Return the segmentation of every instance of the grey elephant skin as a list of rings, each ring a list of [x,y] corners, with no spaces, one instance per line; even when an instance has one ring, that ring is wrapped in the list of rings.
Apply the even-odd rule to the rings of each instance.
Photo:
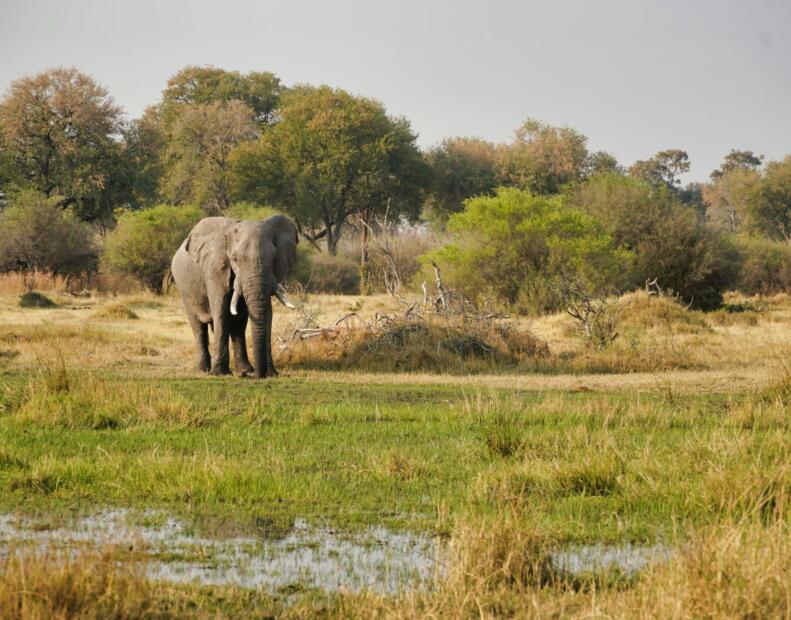
[[[198,356],[198,369],[216,375],[230,374],[229,359],[229,338],[233,346],[235,372],[242,376],[253,374],[258,378],[277,376],[271,353],[272,295],[291,308],[280,284],[296,261],[297,229],[288,218],[278,215],[262,221],[248,221],[219,217],[203,218],[192,230],[172,259],[171,270],[196,341]],[[248,318],[252,326],[252,345],[255,368],[248,359],[245,336]],[[209,326],[213,329],[211,354],[209,348]]]

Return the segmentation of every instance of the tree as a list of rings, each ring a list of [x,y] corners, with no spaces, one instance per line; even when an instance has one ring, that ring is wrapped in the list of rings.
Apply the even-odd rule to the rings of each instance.
[[[631,258],[629,254],[618,249],[612,238],[597,220],[581,210],[567,206],[562,196],[536,196],[525,190],[500,187],[493,196],[472,198],[466,201],[464,211],[451,215],[448,227],[456,236],[454,242],[430,254],[430,258],[443,266],[443,273],[448,281],[474,299],[489,295],[509,304],[536,311],[555,311],[563,306],[563,298],[559,284],[565,278],[578,279],[591,288],[600,290],[621,285]]]
[[[130,209],[137,209],[152,206],[158,198],[160,184],[164,173],[161,154],[164,149],[163,135],[158,129],[151,116],[145,113],[142,117],[126,124],[122,130],[122,146],[123,150],[122,164],[119,168],[117,184],[123,197],[119,203]]]
[[[254,142],[241,145],[232,158],[236,192],[239,199],[271,204],[294,218],[302,235],[311,242],[326,239],[328,251],[334,255],[344,227],[353,215],[370,224],[373,216],[386,213],[395,218],[403,215],[416,217],[427,180],[427,167],[415,143],[416,137],[406,120],[390,118],[379,102],[323,86],[318,88],[299,87],[283,97],[279,122]]]
[[[444,139],[441,144],[428,152],[427,159],[432,171],[431,208],[443,218],[464,208],[464,201],[470,197],[490,194],[497,185],[498,180],[497,147],[488,141],[475,138],[459,137]]]
[[[586,160],[584,173],[586,177],[604,174],[614,173],[623,174],[623,168],[619,164],[615,156],[605,151],[598,151],[590,153]]]
[[[791,245],[783,241],[778,241],[744,235],[740,235],[736,239],[741,257],[738,290],[748,295],[767,295],[791,292]]]
[[[121,111],[105,89],[88,76],[73,68],[56,68],[31,76],[25,76],[13,82],[9,92],[0,102],[0,122],[1,140],[9,183],[18,187],[30,187],[48,196],[60,196],[62,207],[70,207],[79,218],[91,221],[108,217],[118,198],[115,176],[122,156],[121,138],[122,120]]]
[[[566,127],[558,128],[534,119],[529,119],[516,131],[516,140],[501,150],[501,166],[500,177],[503,184],[529,190],[537,194],[548,194],[557,193],[564,184],[583,179],[588,158],[587,138],[573,129]]]
[[[653,158],[646,160],[639,160],[629,168],[629,174],[654,186],[663,184],[672,189],[677,188],[681,181],[678,176],[689,171],[690,165],[688,154],[684,151],[679,149],[669,149],[658,152]]]
[[[196,207],[160,205],[138,211],[128,211],[122,214],[115,229],[107,236],[102,259],[105,269],[133,275],[155,292],[161,293],[170,268],[170,263],[174,253],[202,216],[201,210]]]
[[[720,167],[711,173],[710,178],[714,181],[723,176],[736,169],[749,170],[756,170],[761,166],[763,159],[763,155],[757,157],[752,151],[746,150],[744,151],[732,149],[725,157]]]
[[[760,181],[761,175],[755,168],[733,167],[728,169],[723,173],[712,177],[713,181],[703,186],[703,199],[706,205],[706,218],[714,227],[733,232],[738,232],[746,218],[750,218],[748,200],[756,184]]]
[[[747,200],[748,219],[747,226],[750,231],[758,233],[772,239],[791,241],[791,155],[787,155],[782,161],[774,161],[769,163],[762,178],[755,184]]]
[[[187,66],[172,76],[162,94],[162,101],[146,110],[139,124],[151,150],[146,159],[146,181],[156,177],[159,197],[171,202],[203,204],[210,212],[217,212],[229,206],[227,171],[228,158],[234,147],[241,142],[254,139],[276,121],[279,100],[284,90],[278,77],[268,72],[252,72],[245,74],[212,67]]]
[[[163,93],[163,106],[171,111],[183,105],[210,104],[219,102],[242,101],[252,110],[255,120],[263,128],[275,122],[276,111],[280,97],[284,90],[277,75],[269,72],[251,72],[244,75],[237,71],[228,71],[210,66],[202,67],[188,65],[170,78]]]
[[[234,100],[227,102],[218,101],[206,104],[193,104],[184,106],[174,123],[169,140],[164,149],[166,168],[162,185],[163,194],[170,202],[186,204],[201,204],[208,212],[219,213],[226,209],[231,203],[230,174],[230,155],[237,144],[257,138],[258,134],[253,111],[243,102]]]
[[[63,198],[59,196],[46,196],[28,188],[11,197],[10,204],[0,212],[0,270],[18,272],[24,275],[28,285],[32,289],[37,272],[48,273],[54,275],[66,275],[88,271],[95,269],[97,254],[92,227],[76,219],[70,209],[62,209]]]
[[[676,192],[666,185],[653,186],[639,179],[612,174],[591,178],[573,188],[569,193],[568,204],[586,211],[604,224],[605,230],[611,234],[617,245],[633,252],[635,256],[633,285],[640,286],[649,280],[657,279],[660,286],[674,291],[698,309],[712,309],[721,305],[723,292],[737,280],[738,254],[726,238],[704,226],[695,209],[680,202]]]

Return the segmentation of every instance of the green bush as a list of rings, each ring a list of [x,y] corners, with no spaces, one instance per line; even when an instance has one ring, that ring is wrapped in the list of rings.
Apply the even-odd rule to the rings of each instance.
[[[347,294],[358,294],[360,289],[359,263],[341,255],[333,256],[325,252],[319,252],[302,243],[297,246],[297,264],[289,279],[300,283],[311,292],[320,293]]]
[[[746,294],[753,295],[758,294],[791,293],[791,247],[788,243],[752,237],[740,237],[737,241],[737,246],[741,255],[741,263],[737,288]]]
[[[732,243],[721,233],[706,227],[700,219],[694,208],[681,204],[673,191],[665,187],[654,187],[639,179],[611,174],[593,177],[569,190],[568,204],[585,211],[602,222],[617,244],[632,251],[635,256],[632,286],[643,286],[647,280],[656,279],[661,288],[672,290],[697,309],[710,310],[722,305],[722,293],[737,282],[739,255]]]
[[[202,217],[202,211],[196,207],[161,205],[151,208],[122,214],[115,230],[108,235],[105,243],[103,259],[103,267],[108,270],[133,275],[155,292],[161,293],[166,274],[168,274],[172,257],[192,228]]]
[[[250,202],[235,202],[223,213],[225,217],[244,220],[263,220],[280,213],[271,207],[258,205]]]
[[[445,282],[473,299],[483,296],[492,296],[501,301],[522,310],[543,312],[556,311],[565,305],[560,283],[573,278],[594,291],[619,286],[627,279],[631,254],[617,248],[611,237],[597,220],[581,210],[567,207],[562,197],[535,196],[526,191],[513,188],[498,188],[495,196],[473,198],[466,201],[464,211],[451,216],[448,227],[456,236],[454,242],[427,255],[426,259],[436,261],[442,268]]]
[[[33,278],[38,271],[57,275],[67,275],[95,271],[98,254],[94,239],[94,231],[91,226],[76,219],[68,208],[64,210],[61,197],[48,197],[31,190],[25,190],[12,197],[8,205],[0,214],[0,271],[13,271],[22,273]]]
[[[56,307],[57,304],[44,294],[37,291],[27,291],[20,296],[19,305],[20,307],[29,308],[49,308]]]

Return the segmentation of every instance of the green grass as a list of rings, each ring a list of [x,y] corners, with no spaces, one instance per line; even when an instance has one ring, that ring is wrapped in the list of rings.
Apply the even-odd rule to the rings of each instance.
[[[162,508],[186,516],[205,529],[252,529],[263,519],[286,528],[297,517],[353,529],[371,524],[443,533],[465,518],[509,511],[553,540],[582,542],[661,539],[692,527],[716,521],[718,515],[754,505],[750,501],[768,494],[767,506],[785,502],[786,477],[776,478],[788,461],[791,422],[778,398],[709,394],[668,397],[659,393],[483,392],[451,386],[358,385],[290,379],[262,382],[233,379],[128,379],[104,373],[70,372],[56,365],[33,375],[9,374],[0,377],[0,511],[55,512],[106,505]]]

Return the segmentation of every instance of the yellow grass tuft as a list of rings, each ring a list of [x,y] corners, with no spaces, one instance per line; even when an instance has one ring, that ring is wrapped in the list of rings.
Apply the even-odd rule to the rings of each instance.
[[[122,303],[116,303],[104,307],[93,313],[92,318],[103,320],[134,320],[139,319],[139,316],[126,305]]]

